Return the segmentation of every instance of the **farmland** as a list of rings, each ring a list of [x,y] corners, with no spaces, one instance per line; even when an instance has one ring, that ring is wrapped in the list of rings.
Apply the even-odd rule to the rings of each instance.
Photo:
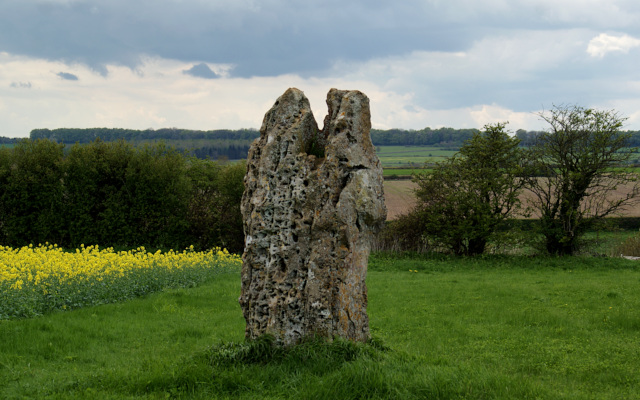
[[[423,167],[425,163],[432,163],[442,161],[448,157],[450,157],[457,152],[457,148],[445,148],[437,146],[376,146],[376,152],[381,161],[384,169],[391,168],[415,169]]]
[[[401,214],[408,212],[415,204],[416,200],[413,191],[416,186],[411,180],[384,180],[385,202],[387,209],[387,219],[392,220],[396,218]]]
[[[384,180],[385,201],[388,211],[388,220],[394,219],[401,214],[407,212],[414,206],[416,201],[413,190],[417,187],[415,183],[410,180]],[[628,217],[640,217],[640,206],[636,205],[624,209],[619,216]],[[618,188],[609,195],[612,198],[622,197],[630,188],[622,186]],[[532,197],[532,193],[525,191],[520,198],[525,202]]]
[[[240,262],[239,257],[221,249],[213,249],[206,252],[195,252],[192,247],[182,252],[168,251],[149,252],[143,246],[133,250],[116,252],[111,248],[101,249],[97,246],[83,246],[74,252],[65,251],[55,245],[46,244],[35,247],[31,245],[16,249],[0,246],[0,319],[37,316],[54,311],[60,311],[124,300],[171,288],[194,286],[230,268],[235,269]]]
[[[110,398],[115,399],[162,398],[321,398],[334,399],[376,398],[555,399],[619,399],[640,397],[640,348],[637,344],[640,270],[635,262],[621,259],[584,257],[560,258],[505,256],[457,259],[445,256],[423,256],[397,257],[379,254],[371,259],[368,279],[370,327],[377,344],[357,346],[339,342],[332,345],[310,344],[283,356],[263,355],[260,362],[235,358],[242,346],[244,323],[237,300],[241,283],[237,269],[218,274],[196,288],[167,290],[135,300],[54,313],[35,318],[0,321],[0,398]]]

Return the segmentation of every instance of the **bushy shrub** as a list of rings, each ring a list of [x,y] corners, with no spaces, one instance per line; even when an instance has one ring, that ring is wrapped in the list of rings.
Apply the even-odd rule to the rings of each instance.
[[[430,250],[428,243],[424,235],[424,230],[422,226],[422,221],[416,213],[412,212],[400,216],[396,219],[388,222],[382,230],[377,235],[372,247],[372,251],[380,251],[403,252],[407,251],[416,252],[426,252]]]
[[[195,159],[162,144],[138,148],[127,142],[102,142],[98,140],[88,145],[74,145],[65,155],[64,146],[47,140],[24,140],[13,149],[1,149],[0,154],[0,237],[3,245],[18,246],[48,242],[71,248],[92,244],[130,248],[142,245],[158,248],[183,248],[194,244],[198,250],[221,246],[235,253],[243,249],[243,237],[240,204],[243,191],[244,163],[224,165],[212,161]]]
[[[626,239],[626,240],[620,243],[613,248],[610,255],[613,256],[625,256],[640,257],[640,235],[636,235]]]
[[[435,247],[461,255],[474,255],[484,253],[489,240],[497,229],[521,210],[519,196],[524,186],[525,181],[523,177],[523,152],[518,146],[518,140],[509,136],[505,129],[505,124],[486,125],[483,131],[476,134],[460,148],[460,152],[450,159],[437,163],[433,169],[414,175],[414,181],[419,186],[416,190],[417,203],[410,215],[417,220],[417,224]]]
[[[33,242],[63,242],[66,229],[64,175],[63,146],[46,140],[37,141],[22,141],[12,149],[3,150],[3,155],[0,159],[2,163],[0,177],[0,219],[3,242],[17,246],[26,245]]]
[[[187,174],[192,183],[192,192],[189,200],[187,221],[189,225],[193,244],[206,249],[208,243],[214,243],[233,252],[242,252],[244,244],[244,237],[240,205],[244,188],[243,182],[246,166],[244,162],[232,165],[222,165],[208,161],[192,159]]]

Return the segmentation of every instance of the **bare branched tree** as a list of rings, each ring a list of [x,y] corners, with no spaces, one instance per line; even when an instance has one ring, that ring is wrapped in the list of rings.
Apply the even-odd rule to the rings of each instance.
[[[551,110],[538,115],[551,126],[548,130],[538,135],[531,151],[531,162],[536,176],[529,179],[529,186],[534,195],[532,205],[539,214],[541,231],[544,236],[547,251],[552,254],[571,255],[578,249],[581,236],[597,221],[615,214],[636,203],[640,192],[640,185],[637,174],[625,169],[625,165],[635,151],[628,148],[629,135],[619,131],[625,120],[614,111],[602,111],[573,106],[556,106]],[[621,194],[617,189],[624,189]]]

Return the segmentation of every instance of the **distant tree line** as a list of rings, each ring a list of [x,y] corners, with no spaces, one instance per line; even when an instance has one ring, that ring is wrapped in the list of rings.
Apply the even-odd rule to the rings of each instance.
[[[116,128],[62,128],[58,129],[33,129],[30,134],[31,140],[44,139],[68,145],[90,143],[97,139],[107,142],[122,140],[138,145],[162,141],[180,151],[185,151],[199,159],[224,159],[237,160],[246,158],[251,142],[259,136],[259,131],[252,129],[228,130],[214,130],[206,131],[171,128],[139,130]],[[479,132],[479,129],[457,129],[446,127],[434,129],[428,127],[420,130],[391,129],[387,130],[371,129],[371,138],[374,146],[436,146],[457,149]],[[531,147],[535,142],[535,138],[543,132],[518,129],[514,135],[520,142],[520,147]],[[640,131],[625,131],[629,136],[629,146],[640,147]],[[15,144],[19,139],[0,137],[0,144]]]
[[[462,129],[444,128],[432,129],[427,127],[421,130],[405,130],[397,129],[383,130],[371,129],[371,136],[372,141],[375,146],[448,146],[458,148],[466,141],[472,138],[474,134],[480,131],[477,129]]]
[[[228,130],[218,130],[206,131],[171,128],[139,130],[116,128],[89,128],[85,129],[77,128],[61,128],[59,129],[35,129],[30,132],[30,139],[34,140],[41,139],[46,139],[65,144],[73,144],[78,143],[83,144],[90,143],[97,139],[107,142],[116,141],[122,139],[129,142],[136,142],[154,140],[223,140],[240,141],[247,140],[251,141],[259,136],[259,131],[252,129]]]
[[[219,246],[238,253],[243,247],[242,221],[239,206],[243,191],[244,163],[228,164],[194,158],[163,144],[136,146],[122,140],[114,142],[95,141],[82,145],[74,145],[65,151],[65,144],[43,139],[19,141],[13,148],[0,148],[0,243],[9,247],[49,242],[68,248],[76,248],[83,244],[128,248],[144,245],[148,247],[182,249],[191,245],[201,249]]]
[[[20,138],[16,138],[0,137],[0,145],[12,145],[17,143],[21,140]]]
[[[246,158],[251,142],[259,136],[259,132],[253,129],[204,131],[173,128],[139,130],[115,128],[90,128],[86,129],[74,128],[62,128],[58,129],[33,129],[30,134],[31,140],[45,139],[68,145],[79,144],[86,144],[98,139],[105,142],[123,140],[138,146],[153,143],[162,142],[175,148],[179,151],[187,153],[201,159],[210,159],[214,160],[223,159],[237,160]]]
[[[224,158],[234,160],[246,158],[251,142],[259,136],[259,131],[250,129],[201,131],[174,128],[139,130],[115,128],[91,128],[87,129],[71,128],[62,128],[58,129],[33,129],[30,134],[31,140],[45,139],[68,145],[90,143],[97,139],[107,142],[123,140],[137,145],[162,141],[180,151],[185,151],[194,156],[201,159],[217,159]],[[423,146],[430,145],[457,148],[479,131],[477,129],[425,128],[421,130],[404,130],[398,129],[382,130],[372,129],[371,136],[374,145],[405,146]]]
[[[530,147],[535,145],[537,137],[546,133],[545,131],[528,131],[520,129],[515,132],[515,136],[519,141],[519,145],[522,147]],[[628,139],[627,140],[627,145],[630,147],[640,147],[640,131],[634,131],[630,130],[624,131],[621,130],[620,133],[625,135]]]
[[[216,130],[206,131],[171,128],[139,130],[116,128],[62,128],[58,129],[33,129],[30,134],[31,140],[46,139],[65,144],[89,143],[98,138],[105,142],[116,141],[121,139],[131,142],[156,141],[193,141],[197,140],[214,141],[250,142],[259,136],[259,131],[252,129],[228,130]],[[432,129],[427,127],[421,130],[409,130],[395,129],[385,130],[371,129],[371,137],[374,145],[400,145],[404,146],[461,144],[472,137],[479,130],[475,129],[462,129],[444,128]]]

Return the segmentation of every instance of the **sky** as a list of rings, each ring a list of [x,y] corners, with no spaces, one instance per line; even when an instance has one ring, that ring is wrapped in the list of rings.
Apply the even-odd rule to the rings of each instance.
[[[510,131],[545,129],[539,114],[556,106],[573,105],[614,111],[626,119],[625,129],[640,130],[640,2],[634,0],[205,0],[0,0],[0,137],[27,137],[32,129],[111,127],[137,129],[181,128],[202,130],[260,128],[265,113],[289,86],[305,91],[320,126],[326,114],[326,94],[331,88],[360,90],[370,98],[373,128],[422,129],[426,127],[481,128],[488,123],[507,122]]]

